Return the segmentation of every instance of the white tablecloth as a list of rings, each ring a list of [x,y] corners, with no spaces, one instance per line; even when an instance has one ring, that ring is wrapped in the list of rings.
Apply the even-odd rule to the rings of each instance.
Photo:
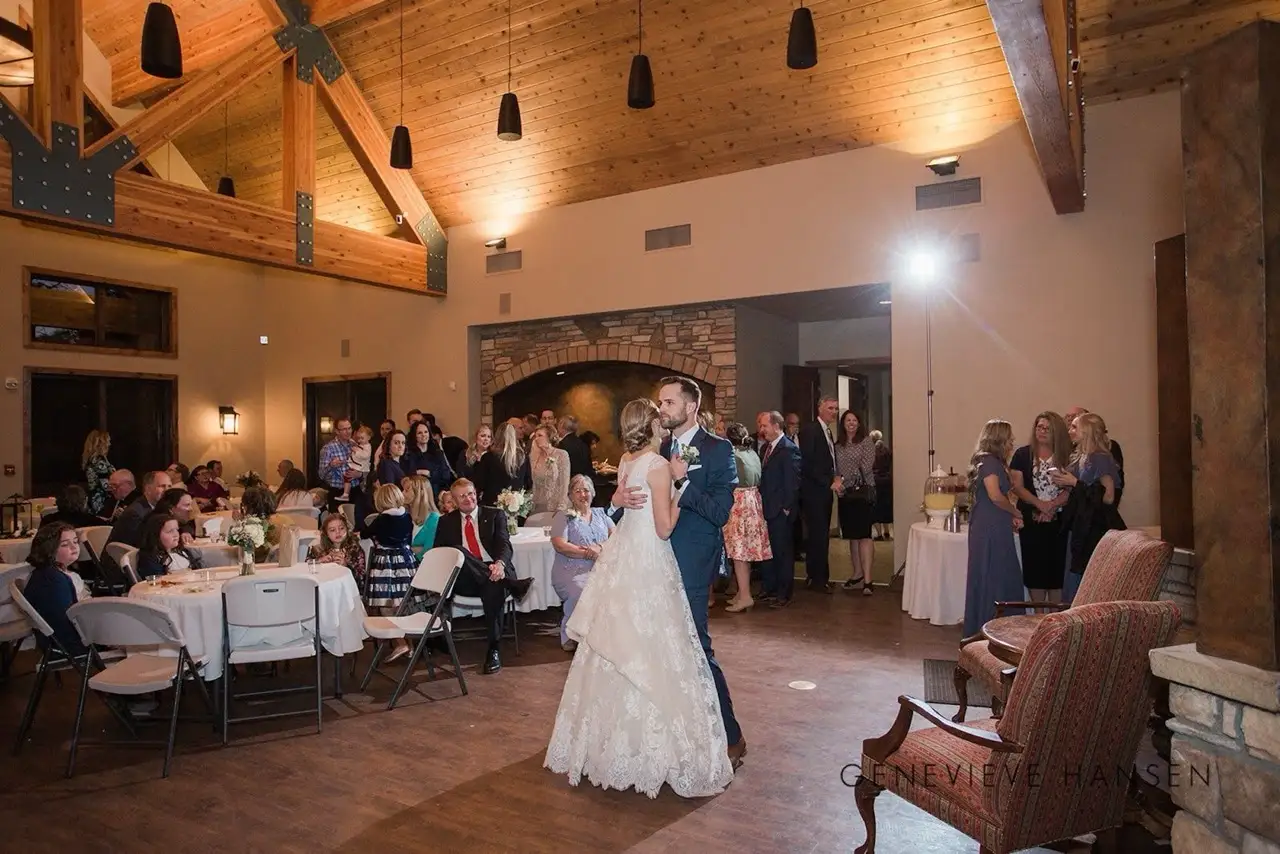
[[[956,625],[964,622],[968,555],[968,539],[967,526],[959,533],[930,528],[923,522],[916,522],[910,528],[904,577],[902,609],[916,619],[926,619],[934,625]],[[1020,559],[1020,543],[1015,534],[1014,541]]]
[[[238,575],[238,571],[215,571],[211,583],[202,582],[200,573],[186,573],[167,576],[168,580],[190,580],[181,586],[161,587],[148,581],[131,587],[129,597],[169,607],[192,655],[208,657],[203,673],[208,681],[220,678],[223,672],[221,584]],[[332,564],[320,564],[316,577],[320,587],[319,613],[322,645],[329,652],[336,655],[358,652],[362,648],[365,636],[363,621],[366,615],[354,578],[348,568]],[[242,630],[245,643],[263,642],[284,643],[301,637],[295,630],[275,629],[271,630]],[[265,564],[258,567],[257,575],[267,578],[308,576],[306,565],[286,568]]]
[[[540,528],[522,528],[512,539],[514,567],[518,578],[534,578],[529,594],[517,606],[517,610],[522,613],[558,606],[561,602],[551,583],[551,572],[554,556],[549,537],[544,534]],[[453,610],[453,617],[464,617],[481,616],[482,608],[460,606],[455,603]]]

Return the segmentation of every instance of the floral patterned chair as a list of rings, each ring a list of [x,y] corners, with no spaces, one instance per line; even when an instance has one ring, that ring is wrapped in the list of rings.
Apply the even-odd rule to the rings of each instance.
[[[1095,832],[1102,850],[1115,849],[1115,829],[1121,824],[1133,761],[1151,709],[1149,650],[1167,644],[1181,620],[1174,603],[1121,601],[1079,606],[1043,617],[1026,650],[1003,717],[965,726],[949,721],[925,702],[903,695],[895,724],[886,735],[864,741],[855,798],[868,835],[855,854],[874,854],[876,833],[874,800],[885,788],[979,841],[982,854],[1003,854]],[[914,713],[935,724],[931,728],[909,731]]]
[[[1071,607],[1103,602],[1126,601],[1154,601],[1158,595],[1163,578],[1172,560],[1174,546],[1138,530],[1117,531],[1105,533],[1090,559]],[[959,709],[952,720],[963,723],[967,710],[967,681],[974,677],[991,692],[993,699],[992,715],[998,718],[1016,669],[996,656],[980,632],[961,641],[960,655],[954,674],[954,682],[959,700]],[[1068,606],[1062,603],[1030,602],[996,602],[996,613],[999,618],[1008,610],[1031,608],[1053,611],[1065,610]]]

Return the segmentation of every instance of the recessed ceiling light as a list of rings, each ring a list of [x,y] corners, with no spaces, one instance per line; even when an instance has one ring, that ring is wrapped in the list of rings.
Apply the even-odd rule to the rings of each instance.
[[[556,372],[556,376],[561,376],[565,375],[566,372],[563,370],[561,370]]]
[[[269,342],[268,336],[262,334],[259,339],[261,345],[267,345]]]
[[[891,305],[891,300],[889,299],[879,300],[879,305],[885,306],[890,305]]]

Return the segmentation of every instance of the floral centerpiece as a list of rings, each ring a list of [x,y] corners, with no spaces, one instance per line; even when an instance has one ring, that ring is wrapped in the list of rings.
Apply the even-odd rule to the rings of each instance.
[[[261,518],[250,516],[236,521],[229,530],[226,537],[228,543],[241,548],[241,575],[253,574],[255,561],[266,559],[269,548],[267,541],[267,523]]]
[[[236,477],[236,483],[240,486],[246,489],[263,485],[263,479],[255,470],[249,470]]]
[[[532,496],[523,490],[514,490],[509,488],[501,491],[497,498],[497,506],[506,513],[509,533],[514,534],[518,528],[518,518],[526,517],[531,514],[533,505]]]

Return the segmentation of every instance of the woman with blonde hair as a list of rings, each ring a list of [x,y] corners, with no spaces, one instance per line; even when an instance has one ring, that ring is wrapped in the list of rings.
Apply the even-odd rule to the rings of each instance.
[[[1095,413],[1084,413],[1076,417],[1073,427],[1078,443],[1069,468],[1054,474],[1054,483],[1071,490],[1063,516],[1063,527],[1069,534],[1069,571],[1066,575],[1063,590],[1063,601],[1071,603],[1094,549],[1108,530],[1124,530],[1126,526],[1116,507],[1117,491],[1123,488],[1123,477],[1111,452],[1107,428],[1103,419]]]
[[[505,489],[525,490],[531,488],[531,476],[526,451],[513,425],[507,423],[498,427],[491,447],[475,465],[472,479],[482,505],[495,506],[499,494]]]
[[[569,505],[568,491],[570,476],[570,462],[568,452],[555,446],[551,428],[541,425],[533,431],[529,459],[533,493],[532,513],[555,512],[565,509]]]
[[[733,453],[738,476],[738,484],[734,491],[734,501],[728,522],[723,529],[726,555],[732,562],[737,588],[736,595],[726,608],[728,612],[743,612],[753,607],[754,600],[751,594],[750,577],[751,563],[771,560],[773,556],[758,487],[761,479],[762,463],[755,449],[755,438],[743,424],[735,422],[726,429],[726,436],[734,448]]]
[[[404,494],[407,511],[413,523],[414,529],[411,546],[416,557],[420,558],[434,543],[437,525],[441,515],[435,502],[433,486],[428,477],[421,475],[413,475],[406,478],[406,486]]]
[[[1066,537],[1061,524],[1061,512],[1070,494],[1054,482],[1053,473],[1067,470],[1070,464],[1071,444],[1066,423],[1057,412],[1045,411],[1036,416],[1029,443],[1015,450],[1010,467],[1011,481],[1023,519],[1023,529],[1019,532],[1024,582],[1032,601],[1060,602],[1065,569]]]
[[[111,442],[108,431],[94,429],[87,434],[82,451],[82,464],[87,485],[88,499],[88,512],[95,516],[100,516],[112,497],[108,479],[115,469],[107,458]]]
[[[394,614],[402,599],[409,591],[409,585],[416,571],[417,562],[411,548],[413,522],[406,509],[404,495],[400,487],[392,483],[384,483],[375,490],[373,500],[377,515],[373,522],[367,526],[366,533],[374,541],[369,562],[366,601],[368,606],[380,608],[385,616]],[[410,648],[402,638],[386,661],[390,662],[407,653]]]
[[[992,419],[984,425],[971,458],[968,475],[971,506],[969,521],[965,615],[963,632],[966,639],[978,634],[984,624],[995,617],[995,601],[1022,601],[1024,594],[1021,568],[1014,539],[1014,533],[1022,527],[1022,514],[1009,497],[1011,486],[1008,463],[1014,448],[1013,431],[1010,422]]]
[[[459,478],[472,479],[475,466],[483,455],[488,451],[492,444],[494,436],[493,427],[487,423],[481,423],[475,430],[472,443],[458,458],[454,463],[454,468]]]

